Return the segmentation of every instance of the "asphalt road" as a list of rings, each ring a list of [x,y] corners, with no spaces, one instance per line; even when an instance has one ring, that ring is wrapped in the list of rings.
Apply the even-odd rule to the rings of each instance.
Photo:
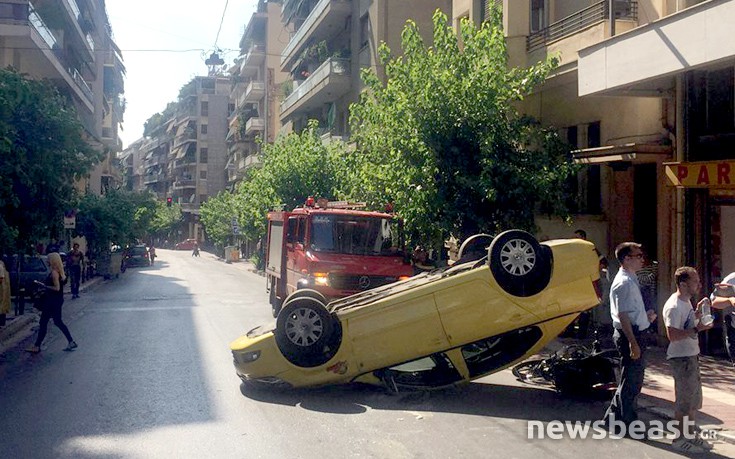
[[[73,352],[63,352],[66,342],[54,326],[40,355],[25,354],[20,346],[5,353],[0,360],[0,458],[195,457],[334,458],[355,457],[398,458],[506,457],[535,458],[570,457],[676,457],[664,443],[646,443],[627,440],[528,440],[527,420],[594,420],[601,416],[605,403],[565,398],[549,390],[518,384],[507,371],[475,382],[467,387],[436,392],[390,395],[380,389],[357,385],[306,390],[276,392],[243,390],[233,370],[228,343],[245,331],[271,319],[263,278],[246,270],[243,264],[228,265],[207,254],[193,259],[188,252],[159,250],[155,267],[130,269],[121,278],[101,283],[77,300],[65,300],[65,319],[80,348]]]

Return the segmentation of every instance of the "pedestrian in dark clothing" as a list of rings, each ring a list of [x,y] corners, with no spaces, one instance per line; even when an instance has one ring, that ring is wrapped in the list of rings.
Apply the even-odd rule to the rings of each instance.
[[[60,255],[57,253],[52,253],[48,256],[51,267],[51,272],[44,283],[36,282],[45,288],[42,300],[42,310],[38,334],[34,345],[25,350],[32,353],[40,353],[40,347],[47,333],[48,323],[50,319],[54,319],[54,324],[60,329],[68,341],[68,345],[64,350],[69,351],[74,350],[77,346],[70,333],[67,327],[62,320],[63,290],[63,286],[66,281],[66,277]]]
[[[81,277],[83,253],[79,249],[79,244],[74,242],[72,250],[67,256],[67,264],[71,285],[72,300],[79,297],[79,289]]]
[[[641,338],[642,334],[657,317],[653,311],[646,311],[636,274],[643,267],[643,253],[641,245],[633,242],[625,242],[616,247],[615,254],[621,267],[614,279],[610,289],[610,309],[614,330],[613,339],[621,357],[622,374],[620,383],[605,414],[606,420],[622,421],[627,427],[637,419],[637,399],[642,389],[646,364],[645,357],[645,344]]]

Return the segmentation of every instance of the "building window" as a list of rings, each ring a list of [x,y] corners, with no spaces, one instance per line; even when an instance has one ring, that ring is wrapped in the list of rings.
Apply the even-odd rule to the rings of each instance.
[[[200,151],[199,158],[199,162],[203,164],[206,164],[208,161],[208,148],[201,148]]]
[[[594,148],[601,147],[601,136],[600,121],[596,121],[588,124],[587,131],[587,148]]]
[[[365,13],[360,19],[360,48],[368,47],[370,39],[370,29],[369,14]]]
[[[200,171],[200,179],[206,179],[207,177],[207,171]]]
[[[200,127],[200,131],[202,135],[207,134],[208,125],[207,124],[202,124]]]
[[[208,103],[207,101],[203,101],[201,102],[200,111],[200,115],[203,116],[208,116]]]
[[[547,15],[546,0],[531,0],[530,10],[531,14],[530,21],[530,32],[537,32],[543,29],[547,26]]]
[[[718,134],[731,133],[735,132],[735,107],[734,90],[735,70],[732,66],[721,70],[709,71],[706,75],[706,132],[709,134]]]

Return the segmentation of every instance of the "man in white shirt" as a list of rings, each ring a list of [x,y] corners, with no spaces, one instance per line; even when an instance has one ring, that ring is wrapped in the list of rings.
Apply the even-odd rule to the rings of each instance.
[[[690,431],[684,421],[694,423],[696,411],[702,407],[702,390],[698,360],[700,350],[699,346],[698,333],[712,328],[712,324],[705,325],[700,323],[703,305],[710,300],[705,297],[698,302],[696,312],[692,307],[692,298],[699,294],[702,285],[697,271],[691,267],[680,267],[674,272],[677,289],[666,302],[663,309],[663,316],[668,338],[670,342],[667,351],[667,358],[671,366],[675,383],[675,417],[679,424],[680,430],[672,445],[677,449],[689,453],[701,452],[712,449],[711,445]]]
[[[645,369],[645,346],[641,339],[641,334],[656,318],[654,311],[646,311],[636,274],[643,266],[643,250],[640,244],[633,242],[623,242],[614,250],[621,267],[616,275],[610,288],[610,308],[614,331],[613,337],[616,347],[621,355],[621,364],[622,368],[621,381],[605,414],[607,420],[621,421],[628,426],[637,419],[637,399],[643,385]]]

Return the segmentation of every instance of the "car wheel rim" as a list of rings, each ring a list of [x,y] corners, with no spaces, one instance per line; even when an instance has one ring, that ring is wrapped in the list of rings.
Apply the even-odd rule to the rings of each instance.
[[[500,261],[502,266],[505,271],[515,276],[522,276],[528,274],[534,267],[536,259],[536,254],[532,245],[523,239],[512,239],[503,245],[500,254]]]
[[[304,347],[312,345],[322,336],[323,330],[323,323],[319,314],[312,309],[308,308],[298,308],[290,314],[285,326],[286,335],[290,341],[296,345]]]

